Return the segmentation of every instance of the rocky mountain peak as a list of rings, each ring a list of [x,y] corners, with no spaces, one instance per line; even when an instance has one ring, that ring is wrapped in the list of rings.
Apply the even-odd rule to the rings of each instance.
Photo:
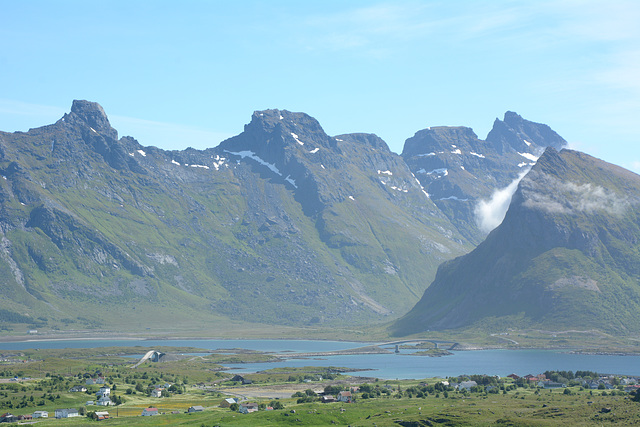
[[[404,157],[424,155],[441,151],[449,151],[458,148],[476,148],[478,139],[472,128],[460,126],[438,126],[432,127],[418,131],[412,138],[406,140],[402,155]]]
[[[71,112],[80,118],[99,134],[117,140],[118,136],[117,130],[111,127],[107,116],[101,105],[95,102],[84,100],[74,100],[72,104]]]
[[[277,164],[287,159],[291,155],[285,155],[286,150],[291,153],[298,151],[303,152],[314,151],[318,147],[329,148],[337,150],[337,142],[326,134],[316,119],[304,113],[291,112],[286,110],[270,109],[254,112],[250,122],[244,126],[244,132],[221,143],[219,148],[232,152],[237,152],[243,150],[249,150],[262,156],[266,161]]]
[[[492,129],[487,136],[486,141],[492,144],[498,153],[519,152],[524,152],[539,155],[547,147],[553,147],[558,150],[562,148],[567,144],[565,140],[547,125],[534,122],[524,119],[516,113],[511,111],[507,111],[502,121],[496,118]]]
[[[344,134],[335,136],[336,140],[348,141],[369,146],[375,149],[384,151],[389,152],[390,150],[386,142],[381,138],[374,134],[362,133],[353,133],[349,134]]]
[[[515,112],[511,111],[506,111],[508,112],[505,112],[503,121],[513,127],[517,126],[520,123],[524,122],[524,119],[520,115]]]

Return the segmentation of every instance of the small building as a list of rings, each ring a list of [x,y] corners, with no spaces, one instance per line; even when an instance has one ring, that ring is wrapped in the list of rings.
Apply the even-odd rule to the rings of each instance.
[[[469,391],[472,387],[476,387],[477,385],[478,384],[474,381],[464,381],[456,385],[456,389],[459,390],[464,390],[462,389]]]
[[[109,397],[110,395],[110,388],[105,386],[103,386],[96,392],[96,396],[99,397]]]
[[[95,404],[99,406],[109,406],[113,405],[113,403],[110,399],[109,397],[103,396],[97,400]]]
[[[196,405],[189,407],[187,412],[189,413],[198,412],[204,411],[204,407],[200,405]]]
[[[94,420],[102,421],[105,420],[109,419],[109,413],[105,411],[95,411],[93,415]]]
[[[237,399],[235,398],[226,398],[221,402],[219,406],[222,408],[227,408],[231,406],[232,404],[237,403]]]
[[[259,411],[258,410],[258,404],[256,403],[251,402],[247,403],[241,403],[239,407],[239,412],[245,414],[255,412]]]
[[[148,408],[144,408],[142,412],[141,416],[151,416],[158,415],[158,409],[154,407],[150,407]]]
[[[151,391],[151,397],[155,397],[158,398],[162,397],[162,393],[164,390],[164,388],[157,388]]]
[[[20,415],[17,417],[19,421],[31,421],[33,418],[34,417],[30,414],[23,414],[25,415]]]
[[[87,390],[87,388],[85,386],[81,385],[77,385],[68,390],[70,391],[68,392],[86,392]]]
[[[352,403],[353,399],[352,393],[349,391],[342,391],[338,393],[337,397],[337,401],[348,403]]]
[[[549,389],[562,388],[566,387],[566,385],[561,383],[550,381],[542,381],[538,382],[537,386],[545,389]]]
[[[48,411],[36,411],[32,414],[33,418],[48,418]]]
[[[321,402],[324,403],[331,403],[336,402],[336,398],[334,396],[328,395],[324,395],[326,396],[322,396],[322,398]]]
[[[5,413],[0,416],[0,423],[12,423],[18,421],[18,417],[10,413]]]
[[[103,376],[99,376],[96,378],[87,378],[85,383],[87,384],[85,385],[104,384],[107,382]]]
[[[252,384],[252,380],[242,377],[244,376],[238,375],[236,375],[230,380],[236,382],[240,382],[244,385],[248,384]]]
[[[60,419],[60,418],[64,418],[79,417],[79,414],[77,409],[73,408],[65,408],[63,409],[56,409],[55,412],[55,418]]]
[[[516,380],[520,378],[517,374],[513,373],[509,375],[506,376],[511,379]]]

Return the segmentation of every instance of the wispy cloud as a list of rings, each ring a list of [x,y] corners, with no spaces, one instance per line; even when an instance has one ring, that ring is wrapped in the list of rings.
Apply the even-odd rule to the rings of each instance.
[[[481,200],[475,208],[476,221],[481,231],[488,233],[497,227],[503,221],[510,204],[513,195],[517,189],[518,185],[529,170],[524,171],[505,188],[495,190],[491,197],[487,200]]]
[[[574,215],[583,213],[590,214],[601,212],[621,216],[630,205],[629,200],[625,197],[617,194],[603,187],[589,183],[579,184],[569,181],[562,181],[555,177],[541,172],[536,172],[531,178],[522,182],[522,193],[525,200],[523,205],[529,208],[541,210],[551,213],[570,214]]]
[[[344,51],[358,51],[366,55],[373,54],[377,56],[401,42],[420,38],[431,31],[435,23],[428,17],[429,6],[414,2],[400,2],[398,3],[382,3],[366,7],[344,9],[334,13],[309,16],[303,20],[303,27],[307,28],[313,28],[312,36],[304,37],[303,42],[308,49],[315,50]]]

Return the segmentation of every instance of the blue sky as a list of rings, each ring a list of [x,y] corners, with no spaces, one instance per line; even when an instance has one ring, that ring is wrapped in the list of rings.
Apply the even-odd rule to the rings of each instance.
[[[531,121],[546,123],[568,140],[573,148],[640,172],[640,140],[637,127],[640,117],[640,1],[548,1],[278,1],[36,1],[0,0],[0,130],[17,131],[52,123],[69,110],[73,99],[87,99],[101,103],[120,135],[131,135],[142,143],[167,149],[206,148],[242,131],[254,110],[275,108],[306,112],[317,119],[328,134],[366,132],[379,134],[395,152],[401,152],[405,140],[419,130],[434,125],[470,125],[484,139],[495,118],[512,109]]]

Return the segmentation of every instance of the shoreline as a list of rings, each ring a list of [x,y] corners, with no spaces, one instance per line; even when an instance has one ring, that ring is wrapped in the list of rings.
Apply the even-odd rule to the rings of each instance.
[[[354,343],[362,345],[362,347],[377,346],[378,342],[341,339],[278,338],[250,338],[240,337],[236,338],[222,337],[178,337],[174,335],[153,335],[118,333],[88,333],[77,332],[66,334],[21,335],[7,336],[0,336],[0,345],[7,345],[13,343],[19,344],[31,343],[35,344],[39,342],[45,343],[50,342],[67,341],[74,342],[107,340],[116,341],[206,341],[264,341],[308,341]],[[597,350],[590,346],[586,345],[582,348],[578,347],[532,346],[494,345],[485,346],[481,345],[464,344],[456,347],[453,351],[509,350],[513,351],[524,350],[536,350],[559,351],[579,355],[626,356],[640,356],[640,350],[621,351],[619,347],[608,350]],[[338,353],[346,350],[337,350]]]

